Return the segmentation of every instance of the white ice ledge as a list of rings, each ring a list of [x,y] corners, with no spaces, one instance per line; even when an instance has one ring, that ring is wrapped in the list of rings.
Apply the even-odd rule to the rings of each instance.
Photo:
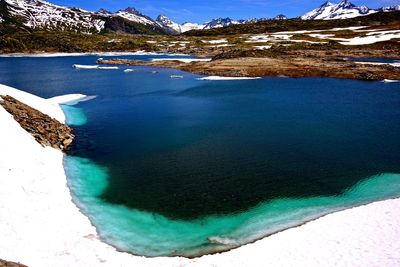
[[[206,76],[208,77],[197,78],[197,80],[209,80],[220,81],[237,80],[251,80],[260,79],[263,77],[233,77],[215,76]]]

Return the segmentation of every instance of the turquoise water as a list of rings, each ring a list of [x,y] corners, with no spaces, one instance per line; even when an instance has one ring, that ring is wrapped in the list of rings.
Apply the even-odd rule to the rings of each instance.
[[[66,157],[65,164],[69,176],[75,179],[69,179],[69,186],[73,192],[78,205],[89,217],[96,226],[101,237],[121,250],[139,255],[154,256],[166,255],[171,256],[177,255],[190,257],[227,250],[256,240],[260,238],[297,225],[334,211],[375,201],[400,196],[400,174],[381,174],[367,179],[337,196],[301,198],[300,199],[288,198],[276,199],[270,202],[259,205],[247,211],[223,216],[208,216],[191,221],[173,220],[161,215],[127,208],[123,205],[112,205],[101,200],[100,196],[107,186],[108,175],[107,170],[86,159],[74,157]]]
[[[94,64],[96,56],[68,58],[0,58],[0,82],[45,97],[74,93],[83,93],[97,98],[71,106],[63,106],[69,125],[73,126],[77,137],[71,150],[65,158],[65,167],[74,200],[94,224],[103,240],[124,251],[147,256],[174,255],[195,256],[226,250],[255,240],[330,212],[379,200],[400,196],[400,84],[317,78],[299,79],[280,78],[240,81],[197,81],[198,76],[174,70],[139,67],[127,74],[121,70],[74,70],[71,64]],[[184,79],[170,79],[170,75],[183,75]]]

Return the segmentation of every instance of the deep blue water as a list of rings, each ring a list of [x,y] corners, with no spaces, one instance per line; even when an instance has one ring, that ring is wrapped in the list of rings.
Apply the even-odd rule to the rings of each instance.
[[[93,100],[73,106],[64,106],[67,116],[77,135],[74,145],[65,160],[69,184],[76,202],[97,227],[102,238],[120,249],[147,256],[168,255],[194,256],[231,248],[335,210],[400,195],[400,84],[319,78],[266,78],[258,80],[228,81],[197,81],[198,76],[170,69],[158,69],[134,66],[135,72],[125,73],[121,70],[75,70],[71,64],[95,64],[96,56],[50,58],[0,58],[0,82],[46,98],[69,93],[79,93],[98,96]],[[170,79],[171,74],[183,75],[184,79]],[[133,58],[147,59],[155,57],[142,56]]]
[[[360,58],[348,57],[347,60],[363,62],[368,62],[385,63],[395,63],[400,62],[400,58],[394,59],[396,58]]]

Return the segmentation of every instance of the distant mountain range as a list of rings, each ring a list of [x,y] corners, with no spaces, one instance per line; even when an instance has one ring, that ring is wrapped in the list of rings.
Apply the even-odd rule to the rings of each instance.
[[[238,24],[248,24],[268,20],[264,18],[259,19],[255,18],[244,20],[234,20],[230,18],[217,18],[203,24],[199,24],[187,22],[182,24],[176,23],[164,15],[160,15],[154,20],[131,7],[113,13],[103,9],[96,12],[87,11],[79,8],[73,8],[60,6],[41,0],[0,0],[0,26],[13,26],[19,28],[68,31],[73,31],[86,33],[111,32],[119,32],[131,34],[178,34],[192,30],[196,30],[218,28]],[[400,5],[391,6],[379,9],[370,9],[365,6],[358,7],[346,0],[344,0],[337,4],[333,4],[328,2],[302,16],[301,19],[305,20],[324,19],[342,19],[366,15],[378,12],[400,11]],[[272,19],[277,20],[283,20],[288,18],[281,14]]]
[[[388,7],[377,9],[371,9],[366,6],[356,6],[347,0],[343,0],[337,4],[334,4],[330,2],[326,2],[319,7],[307,13],[300,18],[306,20],[316,20],[318,19],[323,20],[344,19],[367,15],[379,12],[383,12],[400,11],[400,5],[396,5]]]

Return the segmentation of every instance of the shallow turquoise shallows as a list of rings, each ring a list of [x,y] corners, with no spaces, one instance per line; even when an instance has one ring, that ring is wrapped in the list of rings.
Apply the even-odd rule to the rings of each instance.
[[[199,81],[199,76],[175,70],[135,67],[133,72],[124,72],[125,67],[115,70],[77,70],[72,68],[72,64],[94,64],[96,56],[49,58],[0,58],[0,82],[45,97],[74,93],[83,93],[97,98],[71,106],[63,106],[68,124],[73,127],[77,137],[64,162],[70,188],[75,202],[94,224],[103,240],[121,250],[144,256],[168,256],[181,255],[191,257],[230,249],[316,218],[331,212],[376,201],[400,196],[400,83],[369,82],[320,78],[291,79],[287,78],[266,78],[258,80],[226,81]],[[139,56],[131,58],[149,59],[162,56]],[[171,79],[170,75],[182,75],[183,79]]]

